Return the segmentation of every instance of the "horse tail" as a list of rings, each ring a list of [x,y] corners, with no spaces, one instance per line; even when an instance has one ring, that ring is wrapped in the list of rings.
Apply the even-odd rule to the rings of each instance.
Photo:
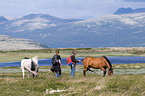
[[[88,68],[86,67],[88,67],[85,61],[85,59],[88,59],[86,58],[88,57],[82,59],[82,60],[84,67]]]
[[[110,61],[106,56],[101,56],[104,57],[108,64],[109,64],[110,68],[111,71],[112,69],[112,65]]]

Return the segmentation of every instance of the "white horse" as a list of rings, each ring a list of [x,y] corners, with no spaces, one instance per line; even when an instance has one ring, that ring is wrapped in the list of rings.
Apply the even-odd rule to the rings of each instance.
[[[21,63],[21,67],[23,74],[23,78],[24,80],[24,76],[25,68],[28,72],[28,77],[30,77],[30,71],[33,75],[33,77],[37,77],[37,73],[39,69],[38,60],[38,56],[33,57],[32,59],[30,58],[26,58],[22,59]],[[32,72],[32,68],[33,66],[33,70]],[[33,65],[32,66],[32,64],[33,64]]]

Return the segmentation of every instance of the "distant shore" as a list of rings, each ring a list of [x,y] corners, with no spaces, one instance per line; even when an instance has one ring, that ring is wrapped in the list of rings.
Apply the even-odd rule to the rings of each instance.
[[[32,58],[32,57],[37,55],[38,57],[39,55],[39,59],[52,58],[52,57],[55,53],[56,50],[59,50],[60,52],[61,57],[64,58],[69,57],[67,56],[71,55],[71,51],[73,50],[77,50],[77,57],[81,57],[94,56],[94,57],[99,56],[104,56],[102,55],[109,56],[145,56],[145,47],[105,47],[103,48],[56,48],[40,49],[31,49],[15,50],[3,51],[2,49],[0,52],[0,58],[1,58],[0,62],[7,62],[16,61],[20,61],[23,59],[21,58],[27,57]]]

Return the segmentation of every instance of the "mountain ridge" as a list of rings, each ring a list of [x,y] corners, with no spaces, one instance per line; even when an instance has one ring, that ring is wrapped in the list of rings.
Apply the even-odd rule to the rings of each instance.
[[[36,29],[38,29],[53,27],[61,24],[73,22],[82,20],[84,19],[63,19],[55,17],[45,14],[31,14],[24,16],[20,18],[9,20],[8,22],[4,23],[0,26],[1,29],[2,27],[2,30],[5,30],[5,28],[7,33],[10,30],[7,30],[7,29],[16,30],[12,32],[19,32],[28,31],[32,31]]]
[[[114,14],[116,15],[123,14],[136,13],[145,13],[145,8],[139,8],[133,9],[129,7],[127,8],[122,8],[116,9],[118,10],[113,13]]]
[[[58,24],[58,23],[53,26],[48,26],[48,25],[41,28],[37,27],[36,23],[41,23],[43,26],[43,18],[37,19],[30,19],[30,22],[27,18],[28,22],[21,22],[17,24],[21,26],[13,26],[17,21],[18,23],[20,19],[15,21],[13,21],[2,26],[0,26],[0,34],[7,35],[18,38],[30,39],[36,41],[36,42],[40,42],[53,48],[58,48],[79,47],[145,47],[145,36],[144,38],[145,32],[145,13],[135,13],[131,14],[111,15],[110,15],[84,20],[78,20],[71,22]],[[23,25],[28,25],[31,24],[31,26],[25,26]],[[28,28],[34,29],[32,31]],[[9,31],[8,28],[12,28]],[[34,26],[35,28],[31,28]],[[25,29],[24,31],[23,28]]]

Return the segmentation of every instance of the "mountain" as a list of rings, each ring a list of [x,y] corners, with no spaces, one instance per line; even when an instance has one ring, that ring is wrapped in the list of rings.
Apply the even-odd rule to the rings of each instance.
[[[8,21],[5,17],[1,16],[0,17],[0,25],[4,23],[8,22]]]
[[[42,48],[40,49],[45,48],[49,48],[47,46],[43,45],[40,43],[35,42],[31,40],[23,39],[13,38],[8,36],[0,35],[0,42],[1,46],[0,44],[0,50],[10,50],[25,49],[38,49]]]
[[[138,8],[134,10],[134,13],[140,13],[144,12],[145,14],[145,8]]]
[[[32,31],[36,31],[40,29],[43,29],[52,28],[56,26],[62,25],[63,24],[67,24],[69,23],[84,20],[82,19],[63,19],[53,16],[51,16],[47,14],[30,14],[25,16],[24,16],[20,18],[11,19],[7,22],[6,22],[1,25],[0,26],[0,34],[2,35],[6,35],[18,38],[31,39],[33,40],[34,38],[38,40],[35,41],[39,42],[39,38],[43,38],[47,35],[42,33],[44,32],[43,31],[38,33],[36,32],[33,33]],[[49,46],[48,43],[47,46]],[[32,35],[30,36],[27,35]]]
[[[34,32],[42,32],[43,30],[43,34],[49,34],[44,38],[39,40],[45,44],[48,44],[53,47],[142,47],[140,46],[145,47],[145,23],[145,15],[144,13],[138,13],[140,14],[135,14],[115,15],[105,16],[103,17],[90,19],[82,21],[72,23],[54,27],[55,28],[48,29],[44,29]],[[44,41],[47,40],[47,42]],[[58,38],[56,39],[53,38]]]
[[[112,15],[105,16],[84,20],[73,20],[73,21],[66,19],[48,19],[49,15],[47,18],[40,15],[41,16],[33,16],[31,15],[25,16],[16,20],[10,21],[0,26],[0,34],[7,35],[19,38],[30,39],[36,41],[34,42],[39,42],[43,44],[47,45],[53,48],[57,48],[76,47],[145,47],[145,18],[145,13],[134,13],[132,14]],[[62,22],[64,21],[69,21],[67,22]]]
[[[133,9],[131,8],[120,8],[113,14],[126,14],[134,12],[133,11]]]
[[[79,21],[83,19],[63,19],[52,16],[45,14],[29,14],[31,15],[27,15],[21,18],[16,19],[12,20],[9,20],[9,22],[7,22],[0,26],[1,30],[2,30],[6,33],[10,35],[13,34],[11,33],[25,32],[32,31],[36,29],[42,29],[52,27],[54,27],[61,24],[68,23],[76,21]],[[10,32],[11,34],[9,34]]]
[[[136,13],[145,13],[145,8],[138,8],[134,10],[131,8],[120,8],[115,12],[113,13],[117,15],[119,14],[123,14]]]

